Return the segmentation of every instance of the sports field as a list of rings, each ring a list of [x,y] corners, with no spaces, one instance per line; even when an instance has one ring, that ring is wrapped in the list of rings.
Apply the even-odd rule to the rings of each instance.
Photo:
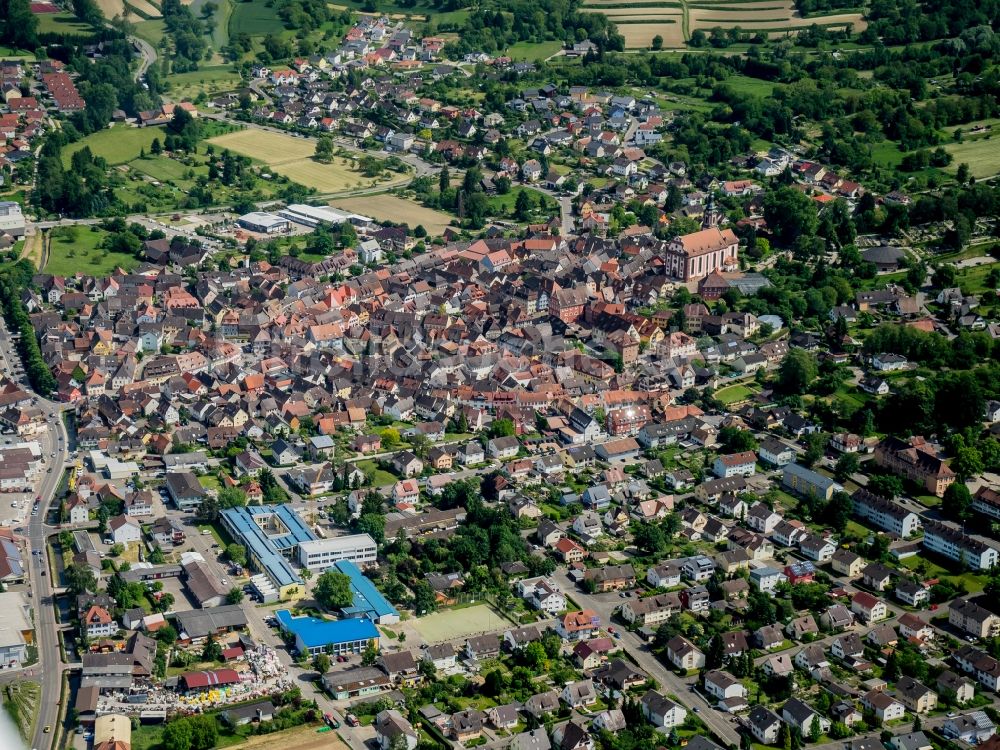
[[[208,141],[216,145],[261,161],[276,173],[286,176],[291,180],[307,187],[311,187],[323,193],[331,193],[343,191],[353,187],[369,187],[373,181],[353,169],[353,165],[346,159],[336,158],[329,164],[314,161],[315,141],[257,129],[244,129],[212,138]]]
[[[425,207],[409,200],[388,194],[331,200],[330,205],[381,220],[407,224],[411,229],[421,224],[432,237],[440,235],[453,219],[446,213]]]
[[[482,604],[470,607],[434,613],[414,620],[413,624],[425,642],[433,644],[504,629],[511,624],[487,605]]]
[[[121,164],[137,158],[143,148],[148,154],[153,140],[159,138],[161,143],[164,139],[163,126],[138,128],[125,125],[115,125],[115,126],[95,132],[64,148],[62,154],[63,164],[68,166],[73,153],[87,146],[94,155],[104,158],[111,164]]]

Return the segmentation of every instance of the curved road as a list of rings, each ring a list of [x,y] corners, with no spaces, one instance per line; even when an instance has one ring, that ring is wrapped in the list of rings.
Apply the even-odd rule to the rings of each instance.
[[[38,651],[38,663],[29,670],[41,678],[41,694],[37,720],[30,747],[39,750],[53,747],[60,713],[61,678],[64,666],[60,654],[52,584],[46,548],[46,538],[56,530],[45,523],[50,505],[59,486],[68,454],[68,436],[62,418],[63,405],[38,397],[37,406],[45,413],[47,429],[38,439],[42,449],[45,472],[38,493],[41,498],[38,513],[29,517],[27,535],[30,552],[28,561],[29,589],[32,595],[31,605],[35,616],[35,634]],[[19,359],[4,321],[0,317],[0,364],[5,375],[12,376],[12,365]],[[47,734],[43,729],[47,726],[52,728]]]
[[[138,81],[143,77],[147,70],[157,59],[157,54],[154,47],[145,40],[134,36],[129,38],[133,45],[137,48],[141,58],[140,64],[134,75],[134,79]]]

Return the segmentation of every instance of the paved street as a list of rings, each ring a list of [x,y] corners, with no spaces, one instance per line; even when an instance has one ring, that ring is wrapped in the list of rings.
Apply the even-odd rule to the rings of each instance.
[[[68,455],[68,436],[61,417],[62,405],[39,398],[37,405],[45,412],[47,428],[36,437],[42,449],[46,467],[38,493],[41,497],[40,510],[30,517],[27,533],[29,554],[29,589],[34,607],[36,641],[38,648],[38,664],[30,671],[40,676],[42,692],[37,723],[31,746],[38,750],[52,746],[55,734],[43,732],[47,725],[54,731],[60,712],[61,677],[63,666],[59,648],[52,587],[45,542],[53,529],[46,525],[49,505],[56,493]],[[0,318],[0,357],[4,374],[11,374],[19,358],[4,321]]]

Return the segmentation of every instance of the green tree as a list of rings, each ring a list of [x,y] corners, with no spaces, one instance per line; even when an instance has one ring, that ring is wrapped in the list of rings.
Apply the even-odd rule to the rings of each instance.
[[[314,597],[319,604],[328,609],[334,610],[352,606],[353,600],[349,576],[334,570],[324,572],[319,576],[313,590]]]
[[[764,215],[770,230],[778,241],[786,246],[790,246],[801,237],[815,236],[818,226],[817,203],[799,190],[790,186],[785,186],[767,194],[764,200]]]
[[[333,157],[334,149],[333,141],[331,137],[326,135],[321,135],[316,141],[314,158],[318,161],[325,163],[331,162]]]
[[[247,497],[245,491],[239,487],[234,486],[232,487],[224,487],[217,492],[219,509],[224,509],[238,507],[244,507],[247,501]]]
[[[366,666],[370,666],[374,665],[378,658],[378,650],[373,640],[369,641],[362,654],[362,663]]]
[[[726,451],[734,453],[749,451],[755,451],[758,447],[757,442],[752,433],[748,430],[741,429],[737,427],[723,427],[719,432],[718,439]]]
[[[941,509],[943,514],[950,519],[958,521],[966,521],[971,515],[971,507],[972,497],[968,488],[962,481],[956,481],[947,488],[943,496]]]
[[[811,353],[799,348],[793,348],[780,364],[777,381],[779,389],[784,393],[796,395],[801,395],[805,393],[810,385],[817,377],[818,369],[815,358]]]
[[[526,189],[522,188],[518,193],[515,200],[514,217],[519,221],[529,221],[533,208],[533,202],[530,194]]]
[[[246,565],[247,557],[245,547],[237,543],[230,543],[226,548],[226,557],[232,562],[244,566]]]
[[[495,419],[491,424],[487,432],[490,438],[514,436],[515,432],[515,427],[512,419],[507,418]]]
[[[834,472],[837,479],[842,482],[846,480],[853,474],[857,472],[860,466],[860,461],[857,455],[853,453],[843,453],[838,459],[835,466]]]
[[[192,750],[193,744],[193,729],[190,721],[186,717],[177,719],[168,723],[164,730],[162,738],[162,743],[164,750]]]
[[[86,592],[96,593],[97,589],[97,580],[92,570],[87,566],[75,564],[71,564],[65,568],[63,575],[66,586],[69,591],[75,595],[82,594]]]
[[[222,660],[222,647],[214,635],[210,634],[203,648],[201,655],[201,660],[207,662],[216,662]]]
[[[226,598],[227,603],[232,605],[239,604],[244,600],[244,593],[242,589],[237,586],[233,586],[229,591]]]
[[[319,653],[314,657],[313,664],[314,669],[320,674],[323,675],[329,671],[331,664],[330,657],[324,653]]]

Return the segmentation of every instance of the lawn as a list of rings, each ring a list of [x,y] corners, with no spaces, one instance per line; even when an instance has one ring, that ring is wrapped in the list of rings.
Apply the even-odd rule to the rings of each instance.
[[[154,20],[146,20],[140,21],[134,24],[135,32],[136,36],[140,37],[157,48],[165,35],[165,22],[161,19]]]
[[[527,42],[519,42],[510,46],[505,53],[515,61],[545,59],[559,52],[563,47],[562,42],[558,40],[548,41],[535,43]]]
[[[514,185],[508,193],[489,197],[488,202],[490,211],[498,215],[511,215],[514,210],[518,195],[523,191],[529,193],[537,210],[538,205],[543,205],[545,211],[558,211],[558,206],[555,200],[547,195],[531,188]]]
[[[967,136],[962,143],[952,143],[944,146],[945,150],[954,157],[952,164],[947,167],[947,171],[954,172],[960,163],[966,163],[969,167],[971,174],[978,179],[995,176],[1000,172],[1000,141],[996,142],[988,137],[971,138]]]
[[[992,263],[959,270],[957,273],[957,278],[959,285],[970,293],[979,293],[987,291],[988,287],[986,279],[996,264]]]
[[[882,166],[889,167],[898,167],[906,153],[900,150],[896,142],[887,140],[875,145],[872,149],[872,155],[874,162]]]
[[[765,98],[770,98],[775,90],[784,87],[780,84],[742,75],[734,75],[725,79],[722,84],[729,87],[737,92]]]
[[[185,176],[189,170],[194,170],[195,174],[207,174],[207,168],[201,165],[191,167],[177,160],[162,156],[149,156],[129,162],[129,166],[133,169],[147,175],[153,179],[163,182],[185,183],[185,187],[192,183]]]
[[[109,276],[119,266],[131,271],[140,263],[135,257],[126,253],[110,252],[97,247],[107,234],[104,230],[75,227],[75,232],[62,231],[50,238],[49,257],[43,272],[58,276],[68,277],[80,272],[96,276]]]
[[[726,405],[746,400],[754,396],[755,391],[744,385],[732,385],[721,389],[714,394],[714,397]]]
[[[223,65],[205,66],[195,71],[170,75],[167,80],[172,98],[176,100],[192,100],[202,93],[211,94],[232,89],[241,85],[242,80],[239,74],[234,71],[231,65]]]
[[[72,14],[68,12],[61,12],[57,13],[50,13],[38,14],[34,17],[38,20],[37,34],[56,34],[74,36],[91,36],[95,30],[91,25],[79,20]]]
[[[163,127],[151,127],[137,128],[126,125],[115,125],[115,126],[95,132],[65,147],[62,153],[63,166],[68,167],[73,153],[89,146],[92,153],[107,160],[111,164],[121,164],[138,158],[141,150],[149,151],[153,140],[159,138],[162,144],[164,138]]]
[[[273,5],[265,0],[252,0],[248,2],[237,2],[229,19],[229,35],[244,33],[254,36],[263,36],[269,33],[280,31],[284,26]]]
[[[373,480],[372,485],[376,487],[383,487],[393,485],[397,482],[397,477],[389,472],[379,468],[376,461],[369,459],[357,461],[356,464],[361,470],[367,473],[371,472],[373,475]]]

